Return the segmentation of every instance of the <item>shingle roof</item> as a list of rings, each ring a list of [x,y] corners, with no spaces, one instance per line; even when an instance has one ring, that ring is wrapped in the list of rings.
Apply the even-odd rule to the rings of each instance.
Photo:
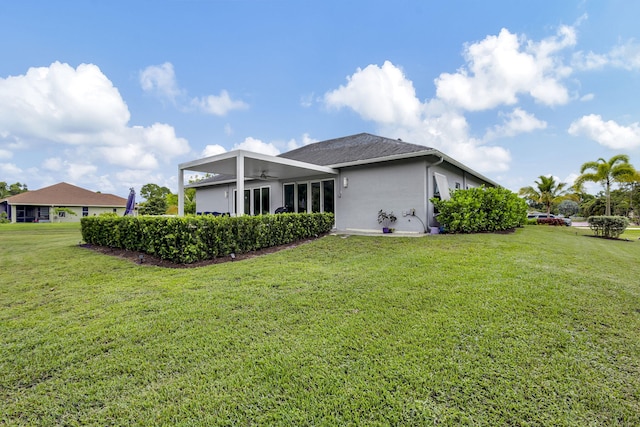
[[[434,150],[432,148],[421,145],[408,143],[398,140],[365,133],[322,141],[304,146],[281,154],[276,157],[300,161],[322,166],[330,166],[353,162],[380,159],[390,156]],[[212,183],[228,181],[235,181],[236,176],[222,174],[198,181],[198,184]]]
[[[44,205],[67,206],[94,206],[117,207],[125,207],[127,199],[115,195],[98,193],[88,190],[63,182],[37,190],[27,192],[12,196],[6,199],[11,205],[17,205],[21,204],[28,205]]]
[[[325,166],[334,165],[350,162],[369,160],[402,154],[433,150],[428,147],[365,133],[348,136],[314,143],[279,155],[279,157]]]

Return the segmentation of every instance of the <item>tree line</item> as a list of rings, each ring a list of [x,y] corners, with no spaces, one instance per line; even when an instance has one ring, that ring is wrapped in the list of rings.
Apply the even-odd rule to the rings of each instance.
[[[531,209],[544,210],[548,213],[561,214],[565,216],[579,215],[585,217],[600,215],[610,216],[614,215],[630,217],[635,217],[636,208],[640,205],[640,174],[629,161],[629,156],[619,153],[608,160],[602,158],[584,163],[581,167],[580,174],[572,186],[562,182],[557,182],[553,176],[539,176],[538,180],[534,181],[534,185],[521,188],[518,193],[525,198]],[[598,194],[592,195],[585,192],[584,187],[587,182],[593,182],[602,185],[602,190]]]
[[[17,182],[13,184],[9,184],[6,182],[0,180],[0,199],[2,199],[22,193],[28,191],[27,185]]]

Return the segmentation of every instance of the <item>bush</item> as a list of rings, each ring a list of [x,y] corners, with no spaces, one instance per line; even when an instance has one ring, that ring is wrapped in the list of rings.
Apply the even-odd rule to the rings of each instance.
[[[244,253],[263,248],[285,244],[326,233],[333,227],[334,215],[330,213],[313,213],[309,214],[288,214],[233,217],[216,217],[212,215],[176,217],[128,216],[120,217],[102,216],[81,218],[82,237],[85,242],[96,245],[144,252],[177,263],[189,263],[228,255],[232,253]]]
[[[438,221],[444,228],[446,232],[457,233],[491,232],[511,229],[525,225],[527,218],[527,207],[526,202],[508,189],[496,187],[487,188],[482,187],[463,190],[458,190],[453,192],[450,200],[430,199],[439,212]]]
[[[621,216],[592,216],[587,219],[589,226],[596,236],[608,238],[618,238],[625,230],[629,224],[628,218]]]

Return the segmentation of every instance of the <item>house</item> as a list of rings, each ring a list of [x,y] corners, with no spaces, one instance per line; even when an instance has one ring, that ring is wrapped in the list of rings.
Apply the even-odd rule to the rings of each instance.
[[[127,199],[115,195],[98,193],[63,182],[48,187],[11,196],[0,201],[0,213],[6,212],[11,222],[78,222],[82,217],[98,215],[105,212],[113,212],[123,216],[125,210]],[[76,215],[70,214],[69,211],[73,211]],[[58,208],[68,208],[62,211]]]
[[[191,171],[213,174],[208,178],[185,186],[196,189],[196,210],[200,213],[229,213],[233,215],[274,213],[285,208],[289,212],[333,212],[335,216],[335,229],[345,231],[380,232],[382,228],[377,219],[378,211],[394,212],[398,219],[392,226],[399,233],[423,233],[438,225],[431,198],[435,197],[448,198],[451,190],[482,186],[499,186],[494,182],[435,149],[366,133],[362,133],[311,144],[276,156],[271,156],[242,150],[238,150],[179,164],[179,215],[184,213],[184,171]]]

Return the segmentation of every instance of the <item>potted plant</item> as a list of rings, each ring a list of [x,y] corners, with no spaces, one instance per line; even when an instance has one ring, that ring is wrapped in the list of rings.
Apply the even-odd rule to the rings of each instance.
[[[388,227],[392,224],[396,222],[397,218],[393,212],[388,213],[381,209],[378,213],[378,223],[382,225],[383,229],[382,228],[383,233],[390,233],[395,229]]]

